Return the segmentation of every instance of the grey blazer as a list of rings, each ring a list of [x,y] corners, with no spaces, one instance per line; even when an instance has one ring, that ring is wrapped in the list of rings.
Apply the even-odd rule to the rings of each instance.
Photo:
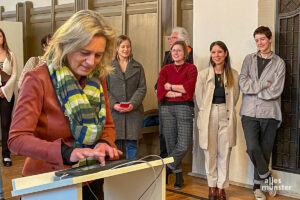
[[[111,111],[116,130],[116,139],[137,140],[140,131],[142,127],[143,116],[144,112],[142,102],[146,94],[146,81],[143,66],[132,58],[127,65],[125,73],[122,72],[119,64],[118,60],[114,60],[111,65],[113,66],[114,70],[106,79],[107,81],[107,85],[108,95],[110,103]],[[128,113],[120,113],[112,108],[115,104],[120,102],[130,102],[134,107],[132,111]]]
[[[258,79],[257,62],[257,53],[253,53],[246,56],[244,60],[239,78],[239,85],[243,95],[242,103],[240,111],[241,116],[246,116],[260,118],[272,118],[282,122],[281,105],[281,98],[280,98],[284,88],[285,76],[285,63],[280,57],[273,53],[271,60],[265,68],[261,75]],[[268,81],[272,83],[271,87],[266,86]]]

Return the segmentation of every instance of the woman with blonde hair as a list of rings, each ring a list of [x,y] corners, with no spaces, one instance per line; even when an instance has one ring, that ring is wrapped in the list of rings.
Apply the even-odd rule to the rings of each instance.
[[[218,199],[222,200],[226,200],[225,188],[229,186],[229,165],[231,149],[236,143],[236,115],[235,106],[239,97],[238,72],[231,68],[229,53],[227,46],[221,41],[215,41],[210,46],[210,62],[211,66],[199,72],[197,80],[195,93],[198,112],[197,124],[199,137],[200,146],[204,151],[206,172],[209,189],[209,199],[214,200]]]
[[[8,46],[5,34],[1,28],[0,31],[0,110],[1,122],[2,144],[2,161],[4,166],[11,166],[12,162],[10,156],[10,152],[7,145],[9,130],[11,122],[11,118],[14,102],[14,87],[16,82],[17,74],[17,68],[16,59],[14,55],[10,50]]]
[[[124,152],[126,152],[126,158],[135,158],[137,155],[137,142],[142,125],[144,110],[142,102],[146,94],[146,81],[143,66],[133,58],[131,41],[129,37],[125,35],[120,35],[117,40],[117,50],[115,60],[111,63],[114,69],[114,73],[111,73],[107,78],[107,86],[113,120],[116,126],[116,146]]]
[[[82,10],[70,17],[54,34],[50,46],[45,55],[47,63],[27,72],[21,85],[19,97],[13,119],[8,142],[10,150],[16,154],[27,156],[22,173],[25,176],[63,169],[91,156],[104,164],[106,155],[115,160],[121,153],[114,144],[115,136],[115,130],[109,108],[105,77],[111,69],[109,65],[113,54],[115,42],[115,33],[111,27],[107,25],[101,16],[96,12],[88,10]],[[102,180],[97,180],[83,187],[83,199],[93,199],[96,194],[98,199],[103,199],[103,193],[101,188]]]

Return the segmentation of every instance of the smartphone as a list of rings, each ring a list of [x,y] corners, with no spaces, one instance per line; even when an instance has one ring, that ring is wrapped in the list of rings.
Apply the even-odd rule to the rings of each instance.
[[[124,108],[128,108],[130,104],[130,102],[120,102],[120,107]]]

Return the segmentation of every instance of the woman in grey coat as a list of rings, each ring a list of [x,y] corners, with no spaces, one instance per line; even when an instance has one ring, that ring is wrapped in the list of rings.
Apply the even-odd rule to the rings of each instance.
[[[129,37],[125,35],[119,35],[117,42],[117,50],[115,59],[112,63],[114,70],[107,78],[107,87],[111,110],[112,115],[116,130],[116,146],[124,152],[126,152],[126,158],[135,158],[137,153],[137,142],[139,133],[142,127],[143,115],[144,111],[142,102],[146,94],[146,81],[143,66],[135,60],[133,59],[131,41]]]

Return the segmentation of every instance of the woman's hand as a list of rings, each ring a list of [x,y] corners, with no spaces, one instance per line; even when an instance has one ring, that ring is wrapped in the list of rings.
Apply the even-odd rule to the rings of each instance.
[[[108,155],[110,159],[117,159],[120,157],[118,156],[123,154],[122,151],[121,151],[117,149],[112,147],[105,143],[99,143],[94,147],[93,151],[95,151],[97,155],[93,157],[96,157],[94,158],[100,161],[101,165],[105,165],[105,156]]]
[[[114,104],[113,108],[115,108],[113,109],[119,112],[123,112],[124,108],[120,106],[121,105],[117,103],[118,104]]]
[[[115,109],[113,110],[119,111],[117,112],[124,113],[129,112],[133,110],[133,105],[132,104],[128,104],[130,105],[126,108],[122,107],[120,107],[120,104],[114,104],[113,108]]]
[[[133,106],[132,104],[128,104],[130,105],[126,108],[123,108],[122,112],[124,113],[132,111],[134,107]]]
[[[76,162],[82,159],[84,159],[88,157],[95,157],[95,151],[93,149],[87,148],[75,148],[72,152],[70,157],[70,161],[72,162]]]
[[[171,91],[170,91],[166,93],[165,97],[172,98],[181,97],[182,95],[182,93]]]
[[[164,84],[164,86],[165,90],[170,91],[171,89],[171,84],[167,82],[167,83]]]
[[[0,88],[0,97],[3,98],[5,97],[3,91],[2,93],[2,88]]]

